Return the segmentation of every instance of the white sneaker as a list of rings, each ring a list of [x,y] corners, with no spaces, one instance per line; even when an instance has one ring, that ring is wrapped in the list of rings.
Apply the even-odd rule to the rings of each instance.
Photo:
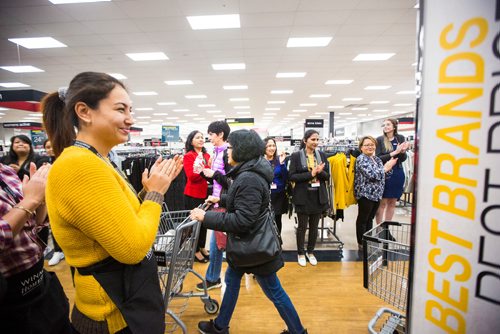
[[[65,258],[63,252],[54,252],[54,253],[51,259],[49,260],[48,265],[50,266],[54,266],[58,264],[61,260]]]
[[[307,261],[306,262],[306,257],[303,255],[298,255],[298,264],[303,267],[306,267]]]
[[[306,253],[306,256],[309,261],[311,265],[316,266],[318,262],[317,261],[317,260],[313,254],[312,253],[310,254],[311,253]]]

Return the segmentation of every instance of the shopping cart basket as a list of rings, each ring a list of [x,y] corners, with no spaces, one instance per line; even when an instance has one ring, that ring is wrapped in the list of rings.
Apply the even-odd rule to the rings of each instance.
[[[365,233],[363,237],[363,276],[364,286],[371,293],[399,309],[401,312],[396,311],[385,308],[381,308],[370,322],[368,326],[369,333],[405,333],[405,327],[408,285],[409,258],[410,248],[410,235],[411,225],[407,223],[401,223],[390,221],[386,221]]]
[[[166,317],[166,333],[172,333],[179,327],[182,329],[183,333],[187,333],[187,329],[184,323],[179,319],[186,309],[189,298],[194,297],[199,297],[204,304],[205,311],[209,314],[214,314],[218,312],[219,306],[217,300],[211,299],[207,291],[204,277],[197,273],[193,270],[194,256],[196,250],[198,238],[200,230],[200,223],[189,218],[190,210],[174,211],[169,211],[164,203],[160,220],[160,224],[157,236],[154,245],[154,252],[158,265],[158,273],[166,310],[166,312],[170,318]],[[188,273],[192,273],[201,281],[205,283],[203,292],[182,292],[184,280]]]

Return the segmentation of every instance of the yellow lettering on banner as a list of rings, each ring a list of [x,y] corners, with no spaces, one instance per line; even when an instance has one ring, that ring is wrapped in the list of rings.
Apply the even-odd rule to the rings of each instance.
[[[446,333],[461,334],[465,333],[466,326],[466,322],[462,315],[458,312],[453,309],[449,308],[443,308],[443,306],[437,302],[433,300],[429,300],[426,302],[425,313],[425,318],[430,321],[438,327],[445,331]],[[455,320],[455,324],[448,324],[448,320],[451,316],[451,320]],[[439,313],[437,315],[438,318],[434,317],[433,310]]]
[[[442,106],[438,107],[438,115],[457,117],[464,117],[479,118],[483,115],[480,111],[466,110],[453,110],[453,108],[461,105],[471,101],[480,97],[483,95],[483,88],[441,88],[437,90],[439,94],[448,94],[465,95],[461,98],[453,101],[449,103]]]
[[[453,265],[453,264],[458,263],[462,265],[463,271],[459,274],[455,274],[455,279],[458,281],[464,282],[470,279],[472,271],[471,270],[471,266],[467,259],[461,256],[456,254],[452,254],[447,256],[442,264],[438,264],[436,261],[437,256],[441,255],[441,249],[437,248],[433,248],[429,253],[429,257],[428,258],[430,262],[431,267],[438,272],[445,273],[449,271]]]
[[[471,144],[470,139],[470,135],[471,131],[480,129],[481,125],[479,121],[474,123],[470,123],[457,126],[440,129],[436,133],[437,137],[472,153],[478,155],[479,153],[479,147]],[[462,136],[460,140],[455,138],[449,135],[451,133],[455,133],[457,132],[461,132]]]
[[[454,41],[448,43],[447,37],[448,33],[450,33],[454,25],[450,24],[445,27],[441,33],[440,38],[440,43],[441,47],[447,50],[453,49],[460,45],[463,41],[467,32],[471,28],[476,28],[479,30],[476,38],[472,40],[469,44],[470,48],[474,48],[484,41],[487,36],[488,30],[488,22],[486,19],[478,17],[478,18],[469,19],[461,26],[458,32],[457,37]]]
[[[470,191],[463,188],[451,189],[447,186],[443,185],[439,185],[435,187],[433,194],[433,206],[444,211],[461,216],[465,218],[474,219],[475,209],[475,198],[474,194]],[[457,198],[463,197],[466,201],[466,209],[457,208]],[[444,203],[440,202],[441,194],[446,195],[449,200],[448,203]]]
[[[464,165],[471,165],[478,166],[478,159],[474,158],[466,158],[456,159],[452,154],[438,154],[435,161],[434,176],[437,178],[473,187],[477,187],[477,180],[467,178],[460,176],[460,168]],[[443,172],[443,163],[445,162],[451,163],[452,173],[447,173]]]
[[[472,242],[469,241],[448,233],[443,231],[439,229],[439,221],[436,219],[432,219],[430,229],[430,240],[432,244],[437,245],[438,239],[439,237],[447,241],[458,245],[467,249],[472,250],[473,246]]]
[[[431,294],[443,301],[460,310],[463,312],[467,312],[468,306],[468,294],[469,290],[464,287],[460,287],[459,299],[457,301],[451,297],[451,285],[449,280],[443,278],[442,288],[442,292],[435,288],[435,273],[429,270],[428,274],[427,291]]]
[[[470,52],[461,52],[449,56],[444,59],[440,65],[439,72],[439,83],[480,83],[484,82],[484,61],[482,57],[476,53]],[[468,75],[451,75],[447,74],[447,70],[449,65],[458,61],[469,61],[473,64],[475,69],[475,73]]]

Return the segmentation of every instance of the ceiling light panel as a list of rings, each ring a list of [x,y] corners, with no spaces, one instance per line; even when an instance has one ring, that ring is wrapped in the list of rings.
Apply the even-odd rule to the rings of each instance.
[[[168,60],[169,58],[162,52],[147,52],[145,53],[127,53],[126,56],[135,61],[144,61],[163,60]]]
[[[198,104],[197,106],[201,108],[207,108],[214,107],[217,105],[213,104]]]
[[[355,80],[329,80],[325,82],[325,85],[345,85],[350,84]]]
[[[348,98],[344,98],[341,100],[346,101],[359,101],[363,99],[363,98],[354,97],[350,97]]]
[[[412,90],[414,91],[400,91],[395,94],[402,95],[409,95],[416,94],[416,91]]]
[[[150,107],[143,107],[141,108],[135,108],[135,111],[151,111],[154,109]]]
[[[176,105],[176,102],[158,102],[157,105],[163,106],[167,106]]]
[[[287,102],[285,101],[267,101],[267,104],[284,104]]]
[[[133,92],[134,95],[141,96],[152,96],[157,95],[159,94],[153,91],[139,91],[137,92]]]
[[[66,47],[68,46],[55,39],[51,37],[37,37],[35,38],[13,38],[8,40],[16,44],[24,47],[28,49],[56,48]]]
[[[186,17],[190,25],[193,30],[221,29],[225,29],[240,28],[240,16],[237,14],[231,14],[227,15],[217,15],[195,16],[188,16]]]
[[[308,72],[279,72],[276,74],[276,78],[296,78],[305,77],[307,73]]]
[[[168,85],[192,85],[193,83],[193,81],[189,80],[171,80],[169,81],[163,81]]]
[[[222,89],[227,90],[244,90],[248,89],[248,86],[246,85],[227,85],[222,87],[224,88]]]
[[[9,88],[17,88],[26,87],[30,87],[29,85],[18,82],[3,82],[5,83],[0,83],[1,88],[2,87]]]
[[[359,54],[352,60],[355,61],[380,61],[387,60],[394,56],[396,54],[394,53],[362,53],[364,54]]]
[[[375,85],[371,86],[367,86],[363,89],[368,90],[385,90],[390,88],[392,86],[388,85]]]
[[[345,107],[341,105],[332,105],[327,107],[329,109],[340,109]]]
[[[308,97],[313,98],[326,98],[331,97],[331,94],[312,94]]]
[[[333,37],[305,37],[301,38],[289,38],[287,43],[287,47],[291,48],[292,47],[324,47],[328,45],[331,41]]]
[[[385,101],[379,100],[381,101],[371,101],[370,104],[387,104],[391,102],[389,101]]]
[[[30,65],[27,65],[23,66],[4,66],[0,67],[1,68],[8,71],[15,73],[24,73],[41,72],[45,72],[45,71],[36,67]]]
[[[293,94],[293,90],[271,90],[270,94]]]
[[[310,106],[317,106],[317,103],[300,103],[302,104],[298,104],[303,107]]]
[[[250,106],[235,106],[232,108],[237,109],[250,109]]]
[[[266,111],[278,111],[282,108],[276,107],[268,107],[270,108],[265,108]]]
[[[118,80],[124,80],[128,78],[122,74],[118,73],[106,73],[109,75],[117,79]]]
[[[204,99],[208,97],[205,95],[185,95],[185,98],[188,99]]]
[[[232,102],[240,102],[249,101],[249,98],[230,98],[229,100]]]
[[[215,70],[241,70],[246,69],[246,65],[243,63],[229,63],[227,64],[213,64],[211,65],[214,71]]]

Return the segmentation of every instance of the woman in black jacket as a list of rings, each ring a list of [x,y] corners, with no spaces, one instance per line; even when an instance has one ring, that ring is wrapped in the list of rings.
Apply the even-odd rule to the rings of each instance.
[[[298,257],[298,262],[300,266],[306,266],[306,256],[312,266],[317,265],[317,261],[313,253],[318,235],[318,226],[322,213],[329,209],[328,195],[326,183],[329,179],[329,168],[327,159],[323,152],[317,150],[319,139],[319,133],[315,130],[309,130],[305,132],[299,151],[292,154],[290,159],[289,172],[289,180],[294,182],[292,200],[298,220],[298,226],[296,234]],[[309,233],[306,253],[304,250],[305,234],[308,225],[309,227]]]
[[[221,205],[227,208],[227,212],[206,212],[200,209],[192,209],[191,218],[202,222],[207,228],[226,232],[240,237],[252,232],[269,206],[270,196],[270,184],[273,179],[273,171],[270,165],[262,156],[264,152],[264,144],[257,133],[251,130],[238,130],[230,134],[228,138],[228,161],[233,167],[227,175],[234,179],[226,195],[222,195],[220,201]],[[282,287],[276,273],[284,265],[281,254],[258,266],[241,268],[234,265],[231,260],[231,249],[228,245],[227,254],[228,266],[225,276],[226,289],[218,317],[214,320],[199,322],[198,327],[201,333],[208,334],[228,333],[229,324],[238,299],[241,279],[244,273],[252,273],[268,298],[272,301],[288,327],[283,333],[291,333],[298,334],[307,333],[301,323],[298,315],[289,297]],[[218,202],[218,198],[210,196],[207,201]]]
[[[29,176],[30,174],[29,170],[31,162],[35,162],[38,158],[35,153],[33,148],[32,141],[26,135],[20,134],[22,135],[16,135],[11,138],[11,145],[8,154],[1,159],[1,163],[8,165],[14,169],[22,181],[25,175]]]

